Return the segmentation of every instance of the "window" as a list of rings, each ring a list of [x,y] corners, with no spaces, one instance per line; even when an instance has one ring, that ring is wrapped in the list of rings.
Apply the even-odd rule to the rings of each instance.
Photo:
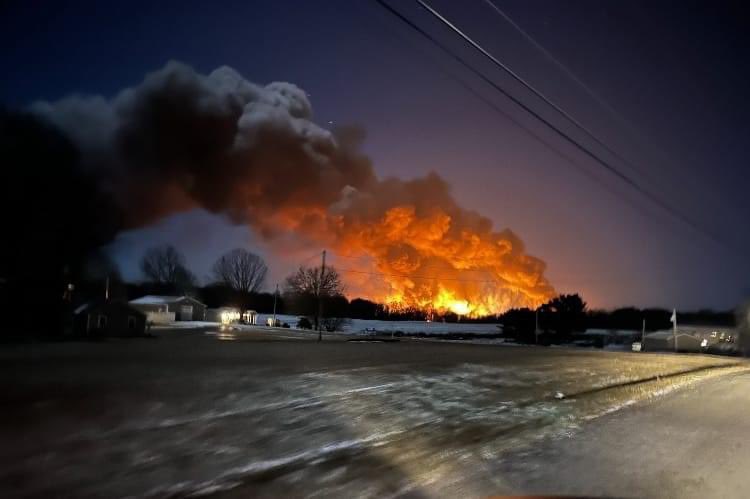
[[[128,316],[128,329],[135,329],[136,327],[136,318],[133,316]]]
[[[101,329],[102,329],[106,328],[107,324],[107,317],[104,315],[99,315],[97,319],[97,327]]]

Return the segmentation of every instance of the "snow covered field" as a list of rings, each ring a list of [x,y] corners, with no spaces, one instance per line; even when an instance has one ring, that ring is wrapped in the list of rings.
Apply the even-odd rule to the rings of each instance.
[[[344,326],[343,332],[351,334],[355,334],[366,333],[368,329],[380,333],[387,333],[400,331],[407,334],[423,333],[432,334],[462,333],[473,334],[498,334],[500,331],[496,324],[451,323],[416,321],[388,321],[372,320],[352,319],[350,323]]]
[[[408,334],[426,333],[431,334],[463,333],[472,334],[496,334],[500,332],[496,324],[449,323],[417,321],[392,321],[349,319],[340,332],[353,335],[362,334],[401,332]],[[171,328],[194,328],[212,326],[217,326],[217,323],[196,321],[192,322],[176,322],[164,327]],[[300,316],[293,315],[277,314],[276,319],[295,328]],[[272,314],[258,314],[257,326],[265,326],[267,319],[271,318]]]

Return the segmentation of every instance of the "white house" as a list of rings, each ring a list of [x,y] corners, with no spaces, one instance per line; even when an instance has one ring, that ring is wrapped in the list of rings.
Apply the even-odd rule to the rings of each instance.
[[[154,323],[167,323],[173,321],[205,321],[206,305],[191,297],[185,296],[175,296],[147,295],[130,301],[129,304],[147,315],[148,321]]]

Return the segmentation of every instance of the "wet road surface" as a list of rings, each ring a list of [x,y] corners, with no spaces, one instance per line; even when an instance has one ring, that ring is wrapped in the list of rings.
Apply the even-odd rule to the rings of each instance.
[[[689,372],[707,366],[728,366],[737,360],[717,357],[618,353],[548,348],[501,347],[413,341],[394,343],[352,343],[331,335],[323,343],[282,337],[290,332],[279,331],[272,342],[262,333],[223,333],[210,330],[162,331],[159,338],[13,346],[0,349],[3,409],[0,419],[0,487],[6,497],[181,497],[210,494],[243,497],[291,497],[476,496],[509,491],[523,491],[531,484],[513,480],[506,456],[585,431],[599,416],[715,374],[738,369],[728,368]]]

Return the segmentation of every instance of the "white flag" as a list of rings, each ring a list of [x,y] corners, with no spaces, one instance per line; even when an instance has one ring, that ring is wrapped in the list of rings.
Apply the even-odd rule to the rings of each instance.
[[[677,319],[676,313],[676,309],[673,309],[673,312],[670,319],[670,322],[674,323],[672,324],[676,323]]]

